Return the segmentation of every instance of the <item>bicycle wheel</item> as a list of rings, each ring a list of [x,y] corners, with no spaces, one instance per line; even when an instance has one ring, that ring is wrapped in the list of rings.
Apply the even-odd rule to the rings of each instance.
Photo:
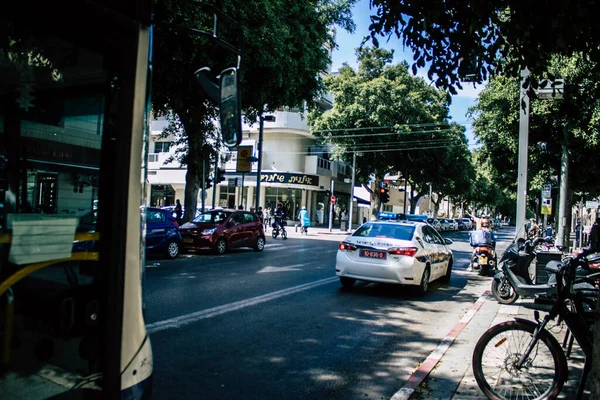
[[[523,365],[519,368],[517,363],[529,344],[536,326],[535,324],[518,321],[508,321],[494,326],[486,331],[478,341],[474,350],[472,362],[473,372],[479,387],[489,399],[554,399],[560,392],[567,377],[567,364],[565,356],[558,341],[547,331],[543,331],[541,336]]]

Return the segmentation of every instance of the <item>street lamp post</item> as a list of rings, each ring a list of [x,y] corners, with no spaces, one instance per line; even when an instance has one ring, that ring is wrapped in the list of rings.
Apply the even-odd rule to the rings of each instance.
[[[352,230],[353,207],[354,197],[355,175],[356,161],[357,153],[355,150],[353,153],[352,178],[351,179],[351,192],[349,208],[349,213],[348,228],[351,233]]]

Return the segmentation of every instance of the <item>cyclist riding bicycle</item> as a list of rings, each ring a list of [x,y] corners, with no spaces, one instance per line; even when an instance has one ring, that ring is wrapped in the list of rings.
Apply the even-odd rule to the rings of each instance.
[[[276,209],[274,213],[274,221],[272,225],[273,229],[285,231],[285,222],[284,222],[287,218],[284,211],[283,210],[281,204],[278,204]]]

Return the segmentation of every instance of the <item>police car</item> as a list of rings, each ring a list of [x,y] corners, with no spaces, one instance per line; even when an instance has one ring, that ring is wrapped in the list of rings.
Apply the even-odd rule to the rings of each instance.
[[[336,258],[336,273],[344,287],[351,288],[357,280],[414,286],[422,296],[427,292],[430,282],[439,279],[445,282],[450,280],[453,261],[453,254],[449,246],[453,241],[443,237],[432,227],[427,223],[412,221],[402,221],[381,220],[367,222],[340,243]]]

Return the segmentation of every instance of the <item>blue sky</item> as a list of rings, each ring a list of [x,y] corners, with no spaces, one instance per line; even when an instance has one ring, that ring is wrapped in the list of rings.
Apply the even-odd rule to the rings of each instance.
[[[355,50],[361,44],[363,37],[369,35],[370,16],[372,13],[369,7],[369,0],[359,0],[355,5],[353,9],[353,16],[356,26],[356,30],[354,34],[350,34],[337,27],[336,41],[338,45],[338,49],[334,50],[332,56],[332,72],[337,71],[344,63],[348,63],[351,67],[356,68],[357,66]],[[452,96],[452,104],[450,108],[450,112],[453,121],[465,126],[467,129],[467,135],[471,150],[475,142],[472,133],[470,122],[466,116],[467,109],[474,104],[477,96],[483,87],[479,85],[475,88],[470,84],[465,83],[462,90],[456,95]],[[409,49],[404,49],[400,41],[394,36],[388,41],[384,38],[380,38],[379,43],[381,47],[394,51],[394,62],[405,60],[412,66],[413,54]],[[419,69],[418,74],[426,79],[426,69]]]

